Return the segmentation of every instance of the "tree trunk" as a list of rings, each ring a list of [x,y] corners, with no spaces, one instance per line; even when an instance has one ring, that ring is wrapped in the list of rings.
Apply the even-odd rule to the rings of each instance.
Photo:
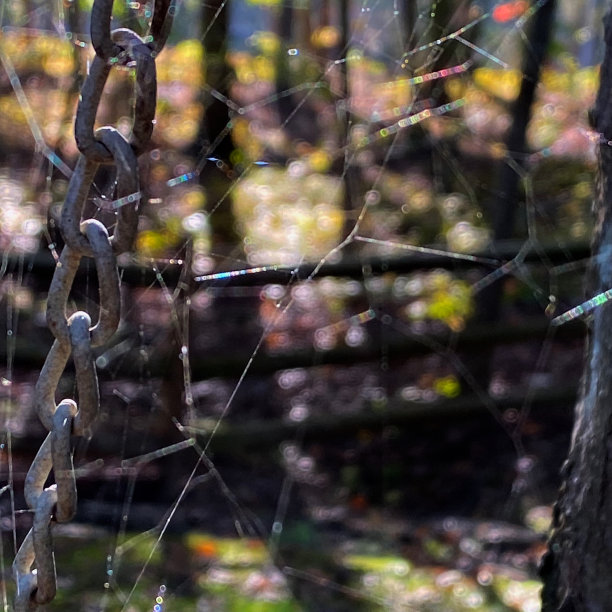
[[[222,96],[229,97],[229,88],[233,78],[233,73],[226,60],[228,38],[229,8],[220,0],[209,0],[203,6],[203,29],[206,34],[202,38],[205,48],[206,74],[206,82],[211,91],[219,92]],[[233,145],[230,134],[226,133],[226,128],[231,119],[227,104],[218,98],[208,94],[205,104],[205,114],[202,127],[205,132],[202,139],[210,145],[215,145],[210,154],[222,160],[227,164],[231,164],[230,155],[233,150]]]
[[[418,8],[417,3],[412,0],[405,0],[402,6],[403,10],[404,36],[404,51],[409,51],[416,41],[415,32],[418,16]]]
[[[593,311],[581,392],[575,411],[575,422],[569,456],[562,470],[563,481],[553,515],[553,523],[547,551],[540,571],[544,584],[542,596],[543,612],[560,611],[606,612],[612,607],[612,580],[610,573],[612,566],[612,308],[606,304]],[[610,102],[612,91],[612,11],[604,19],[606,48],[600,76],[600,87],[592,119],[594,129],[601,135],[598,153],[599,167],[597,198],[595,204],[596,225],[592,250],[593,255],[587,290],[589,295],[597,294],[612,287],[612,149],[608,143],[612,140],[612,109]]]
[[[521,67],[522,79],[518,95],[509,108],[512,124],[505,138],[507,158],[500,162],[496,169],[495,190],[488,204],[493,228],[493,246],[516,236],[517,219],[524,199],[524,193],[520,171],[524,169],[528,149],[527,140],[527,129],[531,119],[542,67],[546,59],[554,25],[554,17],[557,1],[549,0],[533,16],[528,23]],[[500,321],[505,277],[501,277],[482,290],[476,297],[476,318],[491,323]],[[488,389],[491,378],[492,359],[494,347],[471,356],[468,361],[468,367],[475,379],[484,389]],[[531,6],[536,5],[532,0]]]
[[[526,136],[542,68],[553,31],[556,0],[549,0],[534,15],[529,26],[522,64],[522,80],[518,95],[509,108],[512,124],[505,140],[505,147],[513,163],[503,160],[498,170],[492,210],[492,221],[494,236],[494,244],[515,237],[515,228],[520,201],[524,196],[521,176],[516,170],[524,168],[526,154],[528,150]],[[503,283],[501,279],[484,289],[479,296],[477,305],[479,316],[488,321],[495,321],[499,320]]]
[[[232,116],[229,106],[223,99],[231,99],[231,86],[235,79],[233,70],[226,60],[229,37],[229,4],[223,0],[207,0],[202,6],[202,33],[201,40],[204,46],[204,66],[206,77],[206,87],[201,94],[204,110],[201,120],[197,139],[186,152],[195,161],[195,165],[200,168],[199,183],[206,190],[207,210],[214,210],[226,196],[233,179],[233,165],[232,154],[234,147],[230,127]],[[235,242],[234,221],[230,205],[225,205],[218,208],[215,214],[209,217],[213,232],[217,236],[220,243],[231,243]],[[209,158],[218,158],[224,165],[223,171]]]

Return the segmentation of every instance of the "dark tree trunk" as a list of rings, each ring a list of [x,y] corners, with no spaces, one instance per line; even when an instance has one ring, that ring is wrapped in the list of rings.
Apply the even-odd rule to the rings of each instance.
[[[551,536],[541,569],[544,586],[542,597],[543,612],[560,611],[606,612],[612,608],[612,580],[610,573],[612,566],[612,308],[607,304],[593,311],[590,323],[590,332],[580,398],[576,406],[574,430],[568,458],[562,472],[563,481],[554,512]],[[612,149],[609,144],[612,136],[612,11],[604,18],[606,49],[600,77],[600,87],[592,119],[594,129],[600,133],[598,192],[595,204],[596,226],[592,251],[593,255],[587,290],[589,295],[599,293],[612,287]]]
[[[402,7],[403,8],[404,36],[404,51],[409,51],[412,45],[414,45],[415,40],[415,32],[418,16],[418,9],[417,2],[410,0],[405,0]]]
[[[225,99],[231,99],[231,87],[235,79],[233,70],[226,60],[229,37],[229,3],[219,0],[209,0],[202,5],[202,34],[201,39],[204,46],[204,68],[206,76],[206,85],[201,94],[204,110],[200,123],[197,140],[184,152],[194,159],[194,166],[200,169],[199,183],[206,189],[208,210],[214,210],[225,197],[233,180],[233,168],[232,153],[234,149],[231,131],[231,122],[233,114]],[[231,243],[235,240],[234,227],[234,219],[229,204],[219,207],[215,214],[209,217],[212,229],[221,242]],[[223,164],[221,169],[212,158],[218,158]]]
[[[542,66],[545,60],[552,33],[556,0],[548,0],[534,15],[529,22],[524,48],[521,68],[522,80],[518,95],[509,108],[512,124],[505,139],[505,146],[508,159],[503,160],[496,170],[495,193],[489,204],[494,245],[516,236],[516,226],[520,208],[520,201],[525,198],[520,172],[523,170],[528,149],[526,135],[532,112]],[[486,287],[476,297],[476,318],[491,323],[499,321],[502,301],[505,276]],[[485,389],[489,388],[493,349],[472,356],[468,362],[468,366],[476,381]]]
[[[203,40],[205,46],[206,76],[207,85],[211,91],[215,90],[225,97],[229,97],[229,88],[234,75],[226,60],[228,36],[229,8],[219,0],[211,0],[204,4],[203,17],[203,28],[206,34]],[[233,150],[233,144],[227,126],[231,119],[227,104],[210,93],[205,101],[205,113],[199,145],[215,146],[209,153],[229,164],[230,164],[230,155]]]
[[[509,109],[513,121],[504,145],[513,162],[504,161],[499,169],[496,182],[497,186],[493,205],[492,222],[495,242],[511,239],[515,234],[515,228],[520,199],[524,197],[519,173],[524,167],[527,150],[526,136],[542,65],[545,59],[552,32],[556,0],[548,0],[535,14],[529,27],[522,65],[522,79],[519,93]],[[479,296],[478,305],[479,316],[488,321],[498,321],[502,294],[502,283],[501,279],[485,289]]]
[[[288,2],[283,4],[279,12],[277,29],[280,41],[276,66],[276,89],[279,96],[277,103],[280,124],[284,127],[289,120],[294,110],[294,105],[293,96],[283,94],[289,90],[291,86],[290,82],[287,49],[287,42],[292,40],[293,23],[295,12],[293,4]]]
[[[359,175],[359,171],[352,163],[353,154],[347,152],[342,160],[343,164],[342,173],[344,188],[344,204],[345,216],[343,237],[349,236],[355,225],[355,210],[360,207],[361,203],[357,201]],[[341,147],[350,141],[350,132],[352,125],[349,74],[349,64],[345,61],[339,64],[342,81],[342,93],[344,97],[344,105],[339,107],[342,124],[340,142]],[[340,21],[341,35],[337,59],[347,59],[351,43],[351,0],[340,0]],[[350,243],[344,250],[345,257],[354,250],[354,246]]]

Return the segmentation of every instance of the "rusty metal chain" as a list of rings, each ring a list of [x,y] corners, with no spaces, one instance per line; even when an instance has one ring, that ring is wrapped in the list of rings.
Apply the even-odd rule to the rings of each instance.
[[[48,295],[46,318],[55,339],[37,381],[34,397],[37,414],[49,433],[40,448],[26,476],[24,487],[25,501],[34,514],[33,525],[15,556],[13,572],[17,587],[15,606],[17,612],[35,610],[55,598],[57,585],[52,533],[55,524],[70,521],[76,512],[77,500],[76,479],[73,467],[71,436],[88,436],[100,404],[98,381],[92,349],[108,342],[118,327],[120,316],[120,284],[115,256],[132,249],[139,219],[137,207],[141,197],[137,158],[148,146],[153,129],[157,88],[155,58],[167,40],[175,10],[175,0],[155,0],[148,35],[142,38],[129,29],[110,30],[113,0],[94,0],[91,17],[91,40],[96,53],[81,92],[75,123],[75,136],[80,155],[70,180],[59,224],[65,245],[55,269]],[[105,83],[113,65],[134,68],[136,76],[133,128],[128,142],[114,127],[103,127],[94,131],[94,123]],[[116,166],[116,192],[113,207],[118,213],[112,237],[100,221],[93,219],[82,220],[83,208],[100,163]],[[89,313],[82,311],[66,316],[67,303],[76,272],[83,257],[92,257],[95,262],[99,286],[99,317],[93,327]],[[78,400],[64,399],[57,404],[54,396],[70,355],[74,362]],[[44,486],[52,470],[55,484]]]

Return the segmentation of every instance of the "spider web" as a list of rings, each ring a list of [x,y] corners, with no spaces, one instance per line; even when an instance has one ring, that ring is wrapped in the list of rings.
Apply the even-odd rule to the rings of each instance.
[[[538,44],[530,28],[549,3],[432,1],[179,2],[171,42],[158,59],[159,99],[154,149],[142,156],[142,216],[136,256],[122,259],[123,321],[115,338],[96,355],[103,403],[94,438],[76,445],[79,509],[75,523],[56,528],[58,596],[49,609],[134,610],[371,610],[538,610],[536,567],[567,441],[582,349],[582,326],[571,320],[608,299],[605,295],[583,305],[581,285],[588,258],[595,136],[587,127],[585,112],[594,97],[601,3],[559,3],[548,57],[539,78],[528,66]],[[44,432],[32,408],[32,388],[50,342],[44,319],[44,302],[53,264],[62,242],[54,227],[77,152],[70,125],[89,57],[87,3],[44,2],[2,3],[0,128],[6,141],[0,155],[1,294],[7,345],[1,386],[4,427],[2,450],[3,606],[11,609],[10,561],[31,521],[22,498],[23,479]],[[130,131],[130,74],[112,74],[98,120]],[[539,81],[521,150],[508,149],[523,82]],[[91,195],[91,214],[113,224],[113,174],[101,172]],[[95,314],[97,285],[88,263],[73,289],[73,303]],[[140,31],[145,23],[146,3],[118,2],[116,22]],[[57,396],[73,394],[74,375],[67,369]]]

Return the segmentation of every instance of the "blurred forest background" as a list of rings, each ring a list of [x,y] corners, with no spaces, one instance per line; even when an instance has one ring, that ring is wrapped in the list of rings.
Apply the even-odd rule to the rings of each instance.
[[[92,440],[77,444],[79,507],[76,523],[56,529],[59,594],[49,610],[203,611],[386,610],[535,612],[540,609],[537,571],[571,429],[572,411],[582,366],[585,327],[580,320],[553,326],[552,319],[583,301],[582,283],[588,262],[597,139],[586,119],[597,89],[604,3],[596,0],[179,0],[170,42],[157,60],[159,91],[153,148],[140,158],[144,188],[135,254],[120,259],[125,317],[116,336],[96,355],[103,407]],[[3,0],[0,4],[0,298],[2,439],[0,449],[4,610],[11,596],[10,561],[31,520],[22,498],[24,476],[45,432],[32,407],[32,390],[52,339],[45,322],[45,297],[62,240],[55,226],[77,154],[73,126],[78,93],[93,54],[88,35],[91,0]],[[133,75],[114,69],[104,92],[98,121],[130,134]],[[113,173],[101,172],[88,204],[90,213],[112,226]],[[92,261],[80,269],[72,297],[75,305],[95,313],[98,289]],[[115,25],[146,32],[148,2],[114,2]],[[74,387],[74,372],[68,367],[59,392],[69,395]]]

